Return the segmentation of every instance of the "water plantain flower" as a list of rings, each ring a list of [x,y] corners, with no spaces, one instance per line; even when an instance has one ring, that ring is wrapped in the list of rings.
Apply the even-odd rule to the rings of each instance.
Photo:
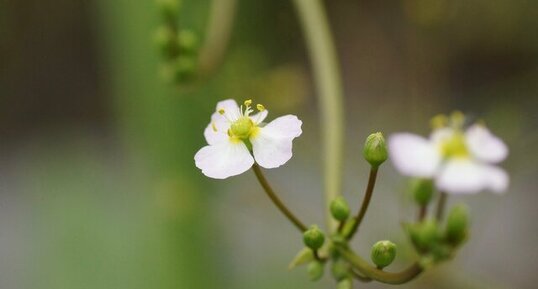
[[[463,125],[463,116],[456,114],[449,125],[438,125],[428,139],[411,133],[399,133],[392,135],[389,139],[389,151],[392,162],[400,173],[407,176],[433,179],[437,188],[444,192],[455,194],[471,194],[486,190],[501,193],[507,189],[509,178],[505,171],[495,165],[507,157],[508,149],[504,142],[495,136],[483,124],[475,124],[464,130]]]
[[[204,131],[204,135],[208,145],[200,149],[194,157],[196,165],[206,176],[217,179],[223,179],[246,172],[255,162],[263,168],[276,168],[286,163],[292,156],[292,140],[301,135],[302,121],[293,115],[286,115],[278,118],[266,124],[263,122],[269,113],[262,104],[256,105],[257,113],[253,115],[252,100],[247,100],[239,107],[235,100],[229,99],[218,102],[215,113],[211,116],[211,121]]]

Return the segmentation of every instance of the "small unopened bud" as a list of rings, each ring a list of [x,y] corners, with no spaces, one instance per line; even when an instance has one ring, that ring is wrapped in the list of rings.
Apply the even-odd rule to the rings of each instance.
[[[191,57],[185,56],[180,56],[174,64],[175,66],[175,79],[178,81],[184,81],[189,79],[193,77],[195,73],[197,64],[195,59]]]
[[[364,146],[363,153],[364,158],[369,162],[371,166],[376,167],[380,166],[384,162],[386,161],[388,157],[387,148],[384,137],[383,137],[382,133],[378,132],[370,135],[367,138]]]
[[[303,237],[304,244],[311,249],[315,251],[322,247],[324,243],[325,239],[325,237],[323,233],[316,225],[312,225],[308,230],[304,232]]]
[[[337,260],[332,263],[331,271],[332,273],[334,278],[338,281],[345,279],[349,277],[350,277],[350,268],[348,263],[342,260]]]
[[[350,209],[348,204],[346,200],[341,196],[337,196],[331,203],[330,206],[330,210],[332,215],[336,220],[340,221],[344,221],[348,218],[350,213]]]
[[[350,278],[346,278],[344,279],[339,281],[337,285],[337,289],[352,289],[352,279]]]
[[[427,251],[436,245],[439,240],[440,235],[437,223],[434,219],[428,219],[419,224],[410,227],[410,231],[411,238],[413,242],[418,249],[422,251]]]
[[[453,207],[449,213],[447,217],[446,230],[446,238],[449,243],[455,246],[459,245],[465,240],[467,236],[468,218],[468,208],[464,204],[460,204]]]
[[[179,46],[182,52],[185,52],[190,53],[195,52],[198,47],[198,38],[197,34],[193,31],[189,29],[182,29],[178,34],[178,40]]]
[[[162,16],[168,20],[174,20],[179,14],[181,4],[180,0],[156,0],[157,4],[158,7]]]
[[[433,181],[428,179],[415,179],[411,181],[410,186],[411,191],[415,200],[419,205],[423,206],[427,205],[430,201],[432,197],[434,190],[434,188]]]
[[[323,275],[324,271],[324,264],[321,262],[317,260],[310,262],[307,268],[307,270],[309,277],[311,281],[316,281],[320,279]]]
[[[164,25],[159,27],[155,33],[155,42],[158,48],[164,56],[169,57],[171,57],[175,49],[176,49],[175,34],[168,26]]]
[[[390,241],[384,240],[386,241],[379,241],[375,243],[372,247],[371,252],[371,259],[376,266],[381,269],[391,264],[395,258],[396,254],[396,245]]]

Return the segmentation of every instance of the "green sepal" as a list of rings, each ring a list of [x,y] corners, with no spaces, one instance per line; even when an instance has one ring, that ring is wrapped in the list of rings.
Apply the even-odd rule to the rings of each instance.
[[[299,251],[289,264],[287,269],[291,270],[298,266],[304,265],[305,264],[314,260],[314,256],[313,251],[309,248],[305,247]]]

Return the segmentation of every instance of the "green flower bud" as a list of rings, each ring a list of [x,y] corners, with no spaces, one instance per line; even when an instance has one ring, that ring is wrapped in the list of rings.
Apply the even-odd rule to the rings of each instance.
[[[350,268],[348,263],[342,260],[337,260],[332,263],[331,271],[335,279],[339,281],[344,279],[350,277]]]
[[[314,256],[313,251],[309,248],[304,248],[300,251],[299,251],[293,259],[288,266],[288,269],[291,270],[298,266],[302,265],[314,260]]]
[[[371,259],[376,266],[381,269],[391,264],[395,258],[396,254],[396,246],[394,243],[384,240],[386,241],[379,241],[375,243],[372,247],[371,252]]]
[[[352,279],[350,278],[346,278],[338,282],[337,287],[337,289],[352,289]]]
[[[369,162],[371,166],[376,167],[380,166],[384,162],[387,160],[388,156],[387,148],[384,137],[383,137],[382,133],[378,132],[370,135],[367,138],[364,146],[363,153],[365,160]]]
[[[311,262],[310,262],[307,268],[307,270],[309,277],[311,281],[316,281],[320,279],[323,275],[324,271],[324,264],[321,262],[316,260]]]
[[[167,57],[171,57],[173,53],[176,48],[176,40],[174,32],[167,26],[163,25],[158,28],[155,34],[155,42],[161,53]]]
[[[181,4],[180,0],[156,0],[158,8],[159,8],[160,12],[165,19],[169,20],[173,20],[177,18],[180,10]]]
[[[440,238],[437,222],[433,219],[428,219],[419,224],[410,227],[409,233],[414,244],[419,250],[424,252],[429,250],[437,244]]]
[[[198,38],[197,34],[193,31],[189,29],[184,29],[179,32],[178,36],[178,40],[181,51],[184,52],[190,53],[195,52],[198,47]]]
[[[324,243],[325,239],[325,237],[323,233],[316,225],[312,225],[308,230],[304,232],[303,237],[304,244],[311,249],[315,251],[322,247]]]
[[[445,235],[448,242],[453,245],[456,246],[460,245],[467,237],[468,219],[468,208],[464,204],[460,204],[453,207],[449,213],[447,219]]]
[[[194,58],[186,56],[180,56],[174,64],[174,74],[175,80],[180,82],[183,81],[191,79],[194,76],[197,66],[196,60]]]
[[[423,206],[427,205],[430,201],[433,195],[434,189],[434,185],[432,180],[428,179],[413,179],[410,183],[410,189],[413,194],[415,200],[419,205]]]
[[[350,213],[350,209],[348,204],[346,200],[341,196],[339,196],[333,200],[330,205],[330,210],[332,215],[336,220],[340,221],[344,221],[348,218]]]

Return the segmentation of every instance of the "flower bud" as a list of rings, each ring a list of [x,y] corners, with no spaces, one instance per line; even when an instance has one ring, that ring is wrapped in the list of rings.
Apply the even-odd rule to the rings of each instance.
[[[346,200],[341,196],[337,196],[331,203],[330,206],[330,210],[332,215],[336,220],[340,221],[344,221],[348,218],[350,213],[350,209],[348,204]]]
[[[367,138],[364,146],[363,153],[364,158],[369,162],[371,166],[376,167],[380,166],[383,162],[387,160],[388,156],[386,143],[382,133],[378,132],[370,135]]]
[[[176,49],[175,34],[168,26],[164,25],[159,27],[155,33],[155,41],[156,45],[161,52],[164,56],[169,57],[174,53],[172,52]]]
[[[316,281],[320,279],[323,275],[324,271],[324,264],[321,262],[317,260],[313,260],[315,261],[310,262],[307,268],[307,270],[309,277],[311,281]]]
[[[179,32],[178,37],[178,41],[181,51],[184,52],[190,53],[195,52],[198,47],[198,38],[197,34],[193,31],[189,29],[184,29]]]
[[[396,245],[390,241],[384,240],[386,241],[379,241],[375,243],[372,247],[371,252],[371,259],[376,266],[381,269],[391,264],[395,258],[396,254]]]
[[[409,232],[412,240],[415,246],[421,251],[428,251],[438,243],[440,235],[438,228],[437,223],[434,219],[430,219],[422,222],[422,223],[411,226]]]
[[[174,74],[175,80],[180,82],[183,81],[187,80],[193,77],[195,73],[197,64],[195,59],[191,57],[187,56],[180,56],[174,63]]]
[[[337,285],[337,289],[352,289],[352,279],[350,278],[346,278],[344,279],[339,281]]]
[[[464,204],[460,204],[453,207],[449,213],[447,217],[446,230],[445,234],[447,241],[451,244],[455,246],[460,245],[464,241],[467,236],[468,218],[468,209]]]
[[[173,20],[178,17],[181,5],[180,0],[157,0],[157,5],[163,17],[168,20]]]
[[[308,230],[304,232],[303,237],[304,244],[311,249],[315,251],[322,247],[324,243],[325,239],[325,237],[323,233],[316,225],[312,225]]]
[[[331,270],[333,275],[335,279],[339,281],[344,279],[350,277],[350,268],[348,263],[342,260],[335,260],[332,264]]]
[[[415,200],[419,205],[423,206],[427,205],[430,201],[432,197],[434,190],[434,188],[433,181],[429,179],[413,179],[410,184],[410,188]]]
[[[314,260],[314,256],[313,251],[309,248],[303,248],[302,250],[298,252],[291,262],[289,264],[287,269],[291,270],[298,266],[305,264]]]

